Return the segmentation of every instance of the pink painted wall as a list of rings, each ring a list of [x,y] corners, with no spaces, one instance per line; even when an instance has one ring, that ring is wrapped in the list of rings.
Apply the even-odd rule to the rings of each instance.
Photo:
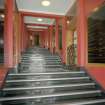
[[[88,67],[87,69],[89,74],[101,85],[104,90],[105,88],[105,67]]]
[[[3,87],[6,76],[8,72],[8,69],[4,67],[1,67],[0,65],[0,89]]]

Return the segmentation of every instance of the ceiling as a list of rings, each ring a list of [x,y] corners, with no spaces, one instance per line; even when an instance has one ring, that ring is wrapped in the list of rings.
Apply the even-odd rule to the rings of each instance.
[[[69,16],[76,16],[77,12],[77,7],[76,9],[77,5],[77,2],[74,2],[72,6],[69,10],[66,15]]]
[[[29,12],[38,13],[52,14],[57,15],[65,15],[69,14],[70,16],[71,12],[74,13],[75,5],[74,7],[76,0],[49,0],[51,3],[51,5],[46,7],[42,6],[41,3],[43,0],[16,0],[17,7],[19,11]],[[36,20],[41,17],[33,17],[25,16],[24,21],[26,23],[45,24],[51,25],[56,21],[53,19],[45,18],[41,18],[44,20],[42,21],[41,22]],[[4,1],[6,0],[0,0],[0,9],[3,9],[4,7]]]
[[[18,11],[26,11],[31,12],[42,13],[53,14],[62,15],[66,15],[66,14],[68,11],[72,6],[75,2],[77,0],[49,0],[51,3],[51,5],[47,7],[42,6],[41,3],[43,0],[16,0],[18,9],[20,10]]]
[[[41,18],[42,19],[44,19],[42,21],[38,21],[38,19],[41,19],[39,18],[41,17],[35,17],[25,16],[24,19],[24,23],[28,24],[26,23],[39,24],[43,24],[52,25],[54,23],[55,19],[43,18]]]
[[[49,14],[62,15],[71,14],[70,11],[72,7],[73,9],[74,10],[73,6],[74,8],[75,6],[74,7],[76,0],[49,0],[51,3],[51,5],[47,7],[42,6],[41,3],[43,0],[16,0],[18,9],[20,11],[28,12],[39,13]],[[24,18],[24,22],[27,23],[43,24],[47,24],[50,25],[54,24],[54,21],[56,20],[47,18],[41,18],[44,20],[40,22],[36,20],[41,17],[31,17],[27,16]],[[74,14],[74,11],[73,12]]]
[[[51,5],[47,7],[45,7],[41,5],[41,1],[44,1],[42,0],[16,0],[17,6],[19,11],[26,11],[30,12],[43,13],[53,14],[62,15],[66,15],[71,9],[72,8],[73,8],[74,3],[75,5],[76,0],[49,0],[51,3]],[[4,1],[6,0],[0,0],[0,9],[4,9]]]

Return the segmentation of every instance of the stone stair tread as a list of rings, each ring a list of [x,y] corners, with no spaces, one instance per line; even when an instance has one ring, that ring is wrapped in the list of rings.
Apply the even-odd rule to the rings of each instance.
[[[50,81],[61,80],[59,81],[64,80],[72,80],[85,79],[91,79],[88,77],[74,77],[70,78],[54,78],[42,79],[29,79],[23,80],[25,79],[19,80],[7,80],[6,83],[17,82],[26,82],[39,81]]]
[[[105,98],[95,99],[90,99],[86,98],[88,99],[82,99],[76,100],[73,102],[74,101],[69,101],[65,102],[65,101],[60,103],[60,102],[52,105],[90,105],[95,104],[93,105],[97,104],[101,105],[100,103],[104,103],[104,104],[101,104],[104,105],[105,104],[105,99]]]
[[[61,71],[63,72],[41,72],[37,73],[39,72],[35,73],[20,73],[14,74],[16,73],[12,74],[12,73],[8,75],[11,76],[21,76],[19,75],[23,76],[27,75],[25,76],[30,75],[32,75],[30,76],[35,75],[56,75],[60,74],[58,75],[63,74],[80,74],[78,73],[84,74],[86,72],[82,71],[73,71],[69,72],[65,71],[67,72]]]
[[[9,88],[4,88],[3,91],[7,91],[20,90],[25,90],[38,89],[42,89],[53,88],[57,88],[70,87],[68,88],[72,87],[76,87],[81,86],[81,87],[84,86],[94,86],[96,84],[94,83],[81,83],[83,84],[78,83],[76,84],[69,84],[55,85],[46,86],[42,86],[38,87],[40,86],[32,87],[21,87],[15,88],[17,87],[13,88],[15,87],[11,88],[13,87]]]
[[[19,96],[15,97],[17,96],[11,97],[2,97],[0,98],[0,102],[7,101],[20,100],[25,100],[29,99],[27,100],[32,99],[45,98],[56,97],[69,96],[82,95],[84,95],[91,94],[89,95],[94,94],[99,94],[102,92],[99,90],[91,90],[93,91],[89,90],[90,91],[86,90],[88,91],[73,92],[69,92],[65,93],[67,92],[61,93],[57,93],[42,95],[32,95],[34,96],[30,95],[32,96],[26,95],[28,96],[24,95],[26,96]]]

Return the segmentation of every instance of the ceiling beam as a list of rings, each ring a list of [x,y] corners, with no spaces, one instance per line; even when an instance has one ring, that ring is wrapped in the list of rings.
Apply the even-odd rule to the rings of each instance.
[[[46,24],[42,24],[30,23],[25,23],[26,25],[31,26],[39,26],[48,27],[52,25]]]
[[[28,16],[37,17],[50,18],[56,19],[64,17],[62,16],[64,15],[59,15],[51,14],[41,13],[29,12],[24,11],[20,11],[20,13],[24,16]]]
[[[38,30],[28,29],[29,32],[43,32],[45,30]]]
[[[39,28],[26,28],[29,30],[47,30],[49,29]]]

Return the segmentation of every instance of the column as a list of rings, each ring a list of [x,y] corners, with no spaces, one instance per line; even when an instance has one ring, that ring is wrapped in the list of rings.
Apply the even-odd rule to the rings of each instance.
[[[14,66],[14,62],[13,58],[14,60],[13,53],[13,46],[14,48],[13,43],[13,25],[14,11],[13,13],[14,7],[14,0],[5,0],[5,4],[6,8],[5,12],[6,10],[5,14],[6,12],[5,19],[4,34],[4,65],[9,68],[12,68]]]
[[[16,68],[19,62],[20,56],[20,52],[19,48],[20,44],[20,35],[19,30],[20,32],[19,27],[19,13],[15,12],[14,13],[14,20],[15,18],[14,23],[14,64],[15,68]]]
[[[48,48],[50,51],[50,30],[49,26],[47,31],[48,39]]]
[[[27,40],[28,34],[27,28],[24,23],[24,52],[27,48],[27,44],[28,46],[27,42],[28,38]]]
[[[51,26],[49,27],[50,33],[50,52],[54,53],[53,52],[53,47],[52,43],[53,39],[53,26]]]
[[[45,48],[45,31],[43,31],[42,34],[43,38],[42,36],[43,40],[42,42],[43,44],[43,48]]]
[[[48,48],[48,37],[47,30],[45,30],[45,48]]]
[[[56,19],[55,32],[55,52],[58,52],[59,48],[59,35],[58,37],[59,31],[59,24],[58,19]]]
[[[77,47],[78,51],[77,54],[78,52],[77,58],[78,56],[78,66],[80,66],[84,67],[87,63],[87,20],[85,12],[85,0],[78,0],[77,5],[78,5],[77,8],[78,8],[77,11],[78,15],[77,13],[77,28],[78,38],[77,36],[78,40]]]
[[[21,53],[24,52],[24,41],[25,39],[24,36],[25,38],[24,33],[25,33],[24,26],[24,18],[21,14]]]
[[[22,16],[20,12],[19,15],[19,39],[18,43],[19,43],[18,47],[19,51],[19,63],[21,61],[20,58],[21,58],[22,46]]]
[[[41,45],[44,49],[45,45],[45,35],[43,30],[40,35],[41,37]]]
[[[63,17],[62,20],[62,61],[65,65],[66,61],[66,41],[67,29],[67,22],[66,17]]]

